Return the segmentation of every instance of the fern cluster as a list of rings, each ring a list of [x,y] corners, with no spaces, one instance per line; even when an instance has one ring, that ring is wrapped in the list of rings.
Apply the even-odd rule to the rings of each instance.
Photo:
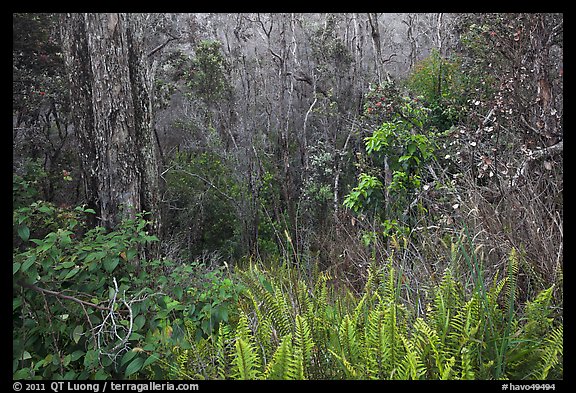
[[[552,288],[545,290],[519,310],[515,308],[515,283],[518,272],[516,256],[512,252],[507,274],[500,280],[496,277],[491,284],[467,294],[448,269],[432,294],[424,315],[416,317],[399,299],[401,285],[398,272],[389,264],[371,266],[363,293],[358,297],[347,291],[331,287],[327,274],[319,274],[313,283],[299,277],[297,269],[284,267],[268,273],[256,265],[239,273],[246,287],[240,306],[240,318],[235,327],[221,323],[215,335],[196,343],[196,356],[205,357],[203,362],[190,360],[187,367],[197,367],[182,373],[180,377],[200,374],[205,378],[232,379],[529,379],[563,378],[563,328],[551,312]]]

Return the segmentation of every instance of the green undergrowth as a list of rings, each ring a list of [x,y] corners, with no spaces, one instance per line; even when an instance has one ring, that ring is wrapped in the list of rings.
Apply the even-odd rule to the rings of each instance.
[[[39,201],[14,210],[13,287],[13,379],[24,379],[380,379],[563,379],[563,338],[562,307],[553,295],[559,283],[544,288],[525,301],[519,299],[520,253],[511,248],[505,270],[487,279],[472,244],[456,243],[452,249],[462,263],[457,272],[447,268],[439,282],[420,289],[418,302],[406,294],[415,292],[391,258],[385,261],[374,260],[368,268],[362,290],[353,290],[317,267],[308,271],[285,261],[253,262],[244,267],[209,266],[196,261],[178,263],[165,259],[146,260],[138,250],[159,239],[146,233],[147,221],[141,216],[126,221],[113,232],[100,227],[89,229],[82,222],[94,211],[83,207],[66,209]],[[462,268],[471,273],[464,279]]]
[[[185,350],[176,346],[171,349],[177,362],[164,362],[166,376],[171,378],[218,379],[561,379],[563,375],[563,326],[551,307],[553,286],[543,291],[521,307],[515,307],[518,256],[512,250],[507,270],[503,276],[467,292],[450,271],[446,270],[440,283],[431,289],[424,313],[417,315],[411,305],[402,300],[403,285],[399,273],[390,263],[372,263],[363,292],[358,296],[348,290],[335,287],[327,274],[320,273],[311,281],[300,276],[297,269],[287,266],[266,269],[258,264],[237,273],[245,289],[239,300],[239,316],[236,323],[220,323],[214,335],[192,342]]]

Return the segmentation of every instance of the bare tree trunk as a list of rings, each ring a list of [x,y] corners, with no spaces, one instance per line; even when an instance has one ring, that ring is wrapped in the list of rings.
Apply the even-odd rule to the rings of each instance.
[[[158,209],[158,167],[152,127],[150,84],[147,65],[143,49],[143,30],[139,15],[110,13],[106,14],[68,14],[62,16],[61,25],[64,58],[67,71],[75,130],[80,143],[79,149],[87,197],[90,204],[96,207],[101,225],[113,229],[123,218],[132,218],[141,211],[147,211],[153,214],[151,231],[157,232],[159,228]]]
[[[378,23],[378,16],[375,12],[374,14],[368,13],[368,20],[370,25],[371,31],[371,35],[374,53],[375,65],[375,69],[378,81],[382,82],[382,69],[381,71],[382,61],[381,48],[380,35]]]
[[[411,70],[416,62],[417,52],[418,47],[417,42],[414,31],[414,27],[416,23],[415,20],[418,17],[417,14],[413,15],[414,14],[407,14],[408,21],[404,20],[403,19],[403,23],[407,25],[407,40],[410,45],[409,62],[409,69]]]

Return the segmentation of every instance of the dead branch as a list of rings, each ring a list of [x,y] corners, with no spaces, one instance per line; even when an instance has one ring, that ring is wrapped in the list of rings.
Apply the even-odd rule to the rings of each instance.
[[[530,164],[539,159],[561,153],[563,152],[563,139],[561,141],[551,146],[545,148],[533,150],[529,151],[528,156],[523,162],[512,179],[512,187],[516,186],[519,178],[525,176],[529,168]]]

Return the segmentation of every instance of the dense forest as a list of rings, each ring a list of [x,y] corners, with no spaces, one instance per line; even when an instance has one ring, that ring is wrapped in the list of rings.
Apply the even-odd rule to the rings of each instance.
[[[13,13],[13,379],[196,379],[391,379],[562,380],[563,376],[563,14],[340,13],[136,14],[50,14]]]

